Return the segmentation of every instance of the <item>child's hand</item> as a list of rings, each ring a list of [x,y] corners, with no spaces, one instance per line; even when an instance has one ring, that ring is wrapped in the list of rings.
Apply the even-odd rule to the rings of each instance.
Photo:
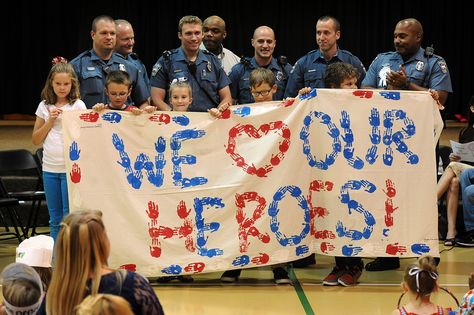
[[[149,105],[145,107],[144,106],[143,111],[144,111],[151,114],[152,113],[157,110],[156,106]]]
[[[208,109],[208,111],[212,117],[217,118],[219,118],[222,114],[223,113],[216,108],[210,108],[212,109]]]
[[[298,93],[300,95],[302,95],[310,93],[312,89],[309,87],[305,87],[301,89],[300,89]]]
[[[62,109],[61,109],[54,107],[53,109],[49,110],[49,114],[50,114],[49,120],[54,121],[57,119],[62,112]]]
[[[468,281],[469,288],[470,290],[474,289],[474,273],[471,273]]]
[[[94,111],[95,112],[99,112],[105,109],[105,104],[101,103],[98,103],[96,104],[92,107],[93,112]]]
[[[437,91],[435,90],[430,89],[427,91],[429,91],[432,97],[436,102],[439,110],[443,110],[445,107],[440,103],[439,99],[439,95]]]
[[[133,107],[130,111],[135,115],[140,115],[142,112],[142,110],[136,107]]]

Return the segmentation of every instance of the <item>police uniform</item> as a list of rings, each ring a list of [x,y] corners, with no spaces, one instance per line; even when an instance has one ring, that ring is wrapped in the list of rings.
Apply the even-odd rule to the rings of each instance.
[[[113,53],[111,58],[107,61],[103,61],[92,49],[81,54],[75,58],[70,62],[73,66],[79,80],[80,88],[81,98],[89,109],[97,103],[110,103],[105,92],[105,85],[107,73],[113,70],[120,70],[125,71],[130,75],[132,82],[132,92],[127,101],[127,105],[139,105],[146,101],[150,95],[149,91],[143,79],[138,70],[134,65],[117,54]]]
[[[353,65],[358,71],[360,75],[357,84],[360,88],[360,85],[365,76],[365,69],[360,59],[348,51],[344,50],[338,49],[335,56],[333,56],[330,61],[326,61],[322,53],[321,53],[319,49],[308,52],[309,53],[299,59],[294,66],[290,73],[288,84],[286,90],[285,97],[295,97],[301,88],[305,87],[318,88],[325,88],[324,80],[327,66],[332,63],[341,62],[347,63]]]
[[[365,86],[374,87],[379,89],[383,89],[387,87],[386,76],[389,71],[399,71],[400,64],[405,68],[407,77],[410,83],[414,83],[421,87],[452,92],[452,88],[450,76],[446,63],[442,57],[436,55],[426,56],[424,48],[420,48],[416,54],[405,62],[402,57],[398,52],[394,51],[379,54],[374,60],[368,69],[367,74],[362,83]]]
[[[200,50],[194,63],[195,67],[195,75],[192,74],[193,70],[188,64],[188,61],[182,48],[180,47],[164,53],[158,60],[153,67],[150,80],[151,86],[163,89],[168,91],[171,83],[178,81],[187,82],[191,85],[193,100],[188,110],[198,112],[205,112],[211,108],[215,108],[220,103],[219,90],[229,85],[230,81],[221,65],[219,60],[211,53],[206,51]],[[168,101],[168,95],[166,95],[165,103]]]
[[[135,53],[131,53],[126,57],[118,53],[117,54],[117,55],[130,62],[137,68],[145,83],[148,89],[149,92],[150,88],[150,82],[145,65],[143,63],[138,57]]]
[[[236,64],[229,73],[229,77],[231,81],[230,88],[233,99],[237,100],[237,104],[247,104],[255,102],[251,93],[251,88],[249,80],[250,72],[255,69],[260,67],[257,63],[255,57],[251,59],[247,58],[242,58],[240,63]],[[278,63],[276,59],[272,57],[271,63],[266,67],[272,71],[276,78],[275,84],[277,85],[277,92],[273,94],[273,100],[282,100],[284,95],[288,80],[288,76],[291,70],[291,66],[287,63],[284,64]]]

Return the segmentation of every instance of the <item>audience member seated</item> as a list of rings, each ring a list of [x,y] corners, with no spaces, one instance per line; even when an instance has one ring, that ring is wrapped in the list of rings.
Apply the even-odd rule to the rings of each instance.
[[[465,234],[455,239],[456,245],[468,247],[474,247],[474,168],[470,168],[463,171],[460,176],[461,192],[463,204],[463,213],[465,230]]]
[[[52,275],[52,261],[54,244],[54,240],[52,237],[45,235],[37,235],[24,240],[19,245],[16,250],[16,262],[25,264],[34,268],[39,275],[44,285],[44,291],[48,290]]]
[[[98,294],[94,295],[90,295],[83,300],[76,308],[76,315],[133,315],[130,305],[125,299],[119,296],[108,294]]]
[[[2,286],[3,304],[0,308],[0,314],[36,314],[42,303],[44,298],[43,284],[39,275],[32,267],[21,263],[13,263],[6,266],[2,272]]]
[[[437,284],[438,274],[435,259],[428,255],[426,255],[419,258],[417,264],[409,265],[406,269],[403,282],[401,284],[402,288],[409,299],[408,303],[392,312],[392,315],[408,314],[412,315],[421,314],[441,314],[439,315],[449,314],[450,309],[446,309],[436,305],[430,301],[431,293],[438,291],[438,282]]]
[[[134,314],[155,314],[160,315],[164,314],[162,307],[153,289],[147,279],[136,273],[123,270],[114,270],[108,266],[107,262],[110,252],[110,245],[100,211],[75,211],[68,215],[61,224],[55,251],[55,268],[47,295],[38,314],[58,315],[73,314],[75,307],[81,303],[83,299],[89,295],[95,295],[99,293],[106,293],[120,296],[129,302]]]

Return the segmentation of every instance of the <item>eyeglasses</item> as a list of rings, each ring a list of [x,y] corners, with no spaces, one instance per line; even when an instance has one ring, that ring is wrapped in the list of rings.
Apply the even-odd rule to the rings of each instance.
[[[257,92],[252,92],[250,93],[254,96],[252,97],[256,97],[263,96],[264,97],[269,95],[271,91],[271,89],[268,89],[270,90],[266,90]]]
[[[110,92],[108,93],[110,97],[119,97],[121,98],[127,96],[128,93],[126,92],[122,92],[118,93],[114,92]]]

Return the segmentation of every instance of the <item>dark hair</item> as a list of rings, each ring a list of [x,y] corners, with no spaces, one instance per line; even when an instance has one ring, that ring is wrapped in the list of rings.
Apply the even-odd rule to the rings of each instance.
[[[331,20],[333,20],[334,24],[335,32],[340,31],[340,23],[335,17],[328,15],[327,15],[319,18],[318,21],[325,22]]]
[[[353,65],[347,63],[339,62],[329,64],[326,70],[324,82],[326,88],[340,88],[340,86],[344,80],[354,78],[358,79],[360,75],[358,71]]]
[[[96,32],[97,27],[97,23],[101,20],[102,20],[114,23],[115,25],[115,22],[113,18],[107,15],[100,15],[95,18],[94,19],[92,23],[92,31],[95,32]]]
[[[127,86],[130,90],[132,83],[130,76],[127,72],[119,70],[114,70],[110,72],[109,72],[106,78],[105,88],[106,87],[107,88],[110,83],[122,84]]]
[[[435,260],[432,256],[426,255],[418,258],[418,263],[407,266],[404,277],[405,282],[412,292],[417,293],[417,298],[420,297],[430,295],[437,287],[437,282],[438,274],[436,265]]]

